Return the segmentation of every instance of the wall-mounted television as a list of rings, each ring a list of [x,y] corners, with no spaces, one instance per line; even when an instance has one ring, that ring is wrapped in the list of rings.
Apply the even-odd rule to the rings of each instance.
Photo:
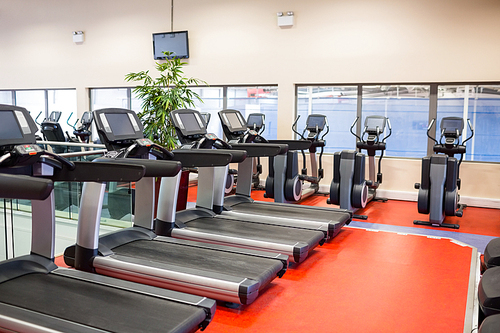
[[[153,33],[153,51],[155,60],[166,59],[166,56],[162,53],[165,51],[174,52],[168,59],[175,58],[189,58],[188,31],[179,31],[175,32]]]

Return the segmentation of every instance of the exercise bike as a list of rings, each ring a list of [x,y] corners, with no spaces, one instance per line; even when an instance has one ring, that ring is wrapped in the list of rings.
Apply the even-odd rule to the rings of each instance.
[[[454,224],[444,223],[445,217],[450,216],[462,217],[465,204],[459,204],[459,198],[458,191],[461,185],[461,181],[459,177],[459,169],[466,151],[465,143],[473,137],[474,133],[471,123],[468,118],[467,121],[471,133],[470,137],[460,144],[460,140],[464,126],[464,119],[459,117],[443,117],[440,124],[441,134],[439,143],[435,138],[431,137],[429,133],[436,120],[432,119],[427,129],[427,136],[435,142],[433,149],[435,154],[422,158],[422,169],[421,182],[415,184],[415,189],[419,189],[418,196],[418,213],[429,215],[429,221],[425,221],[415,220],[413,223],[417,225],[424,225],[436,227],[444,227],[458,229],[460,225]],[[453,156],[458,154],[461,156],[459,161]]]
[[[387,199],[376,197],[376,192],[382,181],[381,164],[386,146],[385,140],[392,135],[392,130],[389,118],[382,116],[374,116],[365,117],[364,129],[360,137],[353,132],[353,129],[359,120],[358,116],[351,126],[350,131],[357,139],[356,147],[359,151],[366,150],[369,158],[369,179],[365,180],[365,154],[356,151],[346,150],[334,153],[334,167],[333,178],[330,187],[330,197],[327,201],[328,204],[340,205],[341,208],[353,211],[366,207],[367,203],[371,201],[387,201]],[[375,179],[375,156],[378,151],[380,151],[377,174]],[[382,139],[379,139],[387,126],[389,134]],[[366,220],[367,215],[353,215],[354,218]]]

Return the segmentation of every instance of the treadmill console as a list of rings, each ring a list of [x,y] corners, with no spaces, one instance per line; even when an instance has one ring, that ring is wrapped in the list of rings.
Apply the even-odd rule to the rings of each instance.
[[[248,129],[247,124],[240,111],[236,110],[228,109],[226,110],[219,111],[219,117],[221,121],[224,133],[227,138],[229,142],[236,142],[241,141],[242,136],[246,134]],[[244,142],[251,142],[245,139]]]
[[[119,145],[123,143],[127,146],[133,141],[144,138],[143,131],[143,127],[136,113],[132,110],[116,108],[108,108],[94,111],[94,119],[100,140],[105,144],[108,150],[116,150],[115,145]]]
[[[195,110],[187,109],[183,109],[179,110],[171,111],[170,117],[173,124],[176,130],[179,141],[183,144],[190,144],[203,138],[204,138],[207,133],[205,122],[199,112]]]
[[[0,151],[11,150],[13,145],[32,144],[36,143],[35,133],[37,132],[38,128],[26,109],[21,107],[0,104]]]

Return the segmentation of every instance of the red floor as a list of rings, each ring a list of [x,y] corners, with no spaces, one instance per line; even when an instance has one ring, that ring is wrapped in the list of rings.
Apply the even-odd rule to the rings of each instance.
[[[400,235],[394,233],[376,232],[346,228],[331,242],[316,250],[305,262],[288,270],[282,279],[275,280],[253,304],[236,309],[219,306],[215,318],[205,332],[410,332],[463,332],[472,249],[460,246],[444,239],[438,240],[420,236]]]
[[[205,332],[410,332],[463,332],[471,261],[472,249],[451,242],[447,239],[437,239],[421,236],[369,231],[345,227],[334,240],[314,250],[303,263],[290,267],[283,278],[274,280],[253,304],[235,309],[219,304],[215,317]],[[413,227],[413,220],[424,217],[417,213],[416,202],[390,201],[383,203],[375,202],[360,213],[369,214],[368,222]],[[500,236],[500,210],[468,207],[462,219],[456,219],[461,226],[458,231],[485,235]],[[305,200],[302,204],[332,207],[326,204],[326,196],[315,196]],[[196,186],[189,191],[189,201],[196,201]],[[257,200],[264,200],[262,191],[255,191],[252,196]],[[59,256],[55,264],[63,263]]]
[[[219,306],[215,318],[206,331],[213,332],[463,332],[470,270],[472,249],[458,245],[446,239],[436,239],[419,236],[344,228],[336,238],[314,251],[306,261],[289,269],[282,279],[275,280],[253,304],[235,309]],[[374,202],[358,213],[370,215],[367,222],[413,227],[413,220],[424,218],[417,211],[416,202],[390,201],[385,203]],[[500,210],[468,207],[462,219],[456,218],[449,223],[459,223],[462,227],[456,232],[463,232],[495,236],[500,236]],[[330,207],[326,202],[326,196],[315,196],[304,200],[301,204]],[[263,191],[255,191],[251,196],[257,200],[269,200],[263,198]],[[196,201],[196,188],[190,190],[189,201]]]

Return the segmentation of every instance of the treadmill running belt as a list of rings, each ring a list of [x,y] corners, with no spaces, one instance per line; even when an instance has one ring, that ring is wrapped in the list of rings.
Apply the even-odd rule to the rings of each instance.
[[[283,242],[289,244],[293,244],[298,241],[303,242],[309,245],[310,250],[320,243],[324,236],[323,232],[269,225],[232,220],[228,220],[221,218],[213,217],[207,218],[198,218],[186,223],[190,230],[217,234],[229,236],[242,237],[257,239],[261,241],[278,242]]]
[[[270,204],[263,204],[256,202],[250,203],[241,203],[230,206],[233,209],[238,212],[256,215],[278,216],[283,218],[302,219],[308,219],[320,222],[328,221],[329,222],[339,222],[343,224],[349,221],[350,215],[345,212],[339,212],[333,210],[329,211],[318,209],[313,210],[311,209],[304,210],[304,206],[287,204],[291,207],[284,208],[283,206]],[[311,215],[306,215],[307,212]]]
[[[262,286],[267,285],[276,275],[282,268],[282,262],[277,260],[272,259],[262,258],[245,255],[192,247],[157,241],[139,240],[111,249],[115,254],[129,256],[134,258],[171,264],[207,271],[249,278],[260,282]]]
[[[192,326],[202,322],[205,318],[205,313],[203,309],[144,295],[82,281],[49,274],[32,273],[0,284],[0,302],[28,309],[49,315],[109,331],[130,332],[167,332],[186,332]],[[146,317],[138,315],[147,313]],[[159,323],[158,318],[163,318]]]

